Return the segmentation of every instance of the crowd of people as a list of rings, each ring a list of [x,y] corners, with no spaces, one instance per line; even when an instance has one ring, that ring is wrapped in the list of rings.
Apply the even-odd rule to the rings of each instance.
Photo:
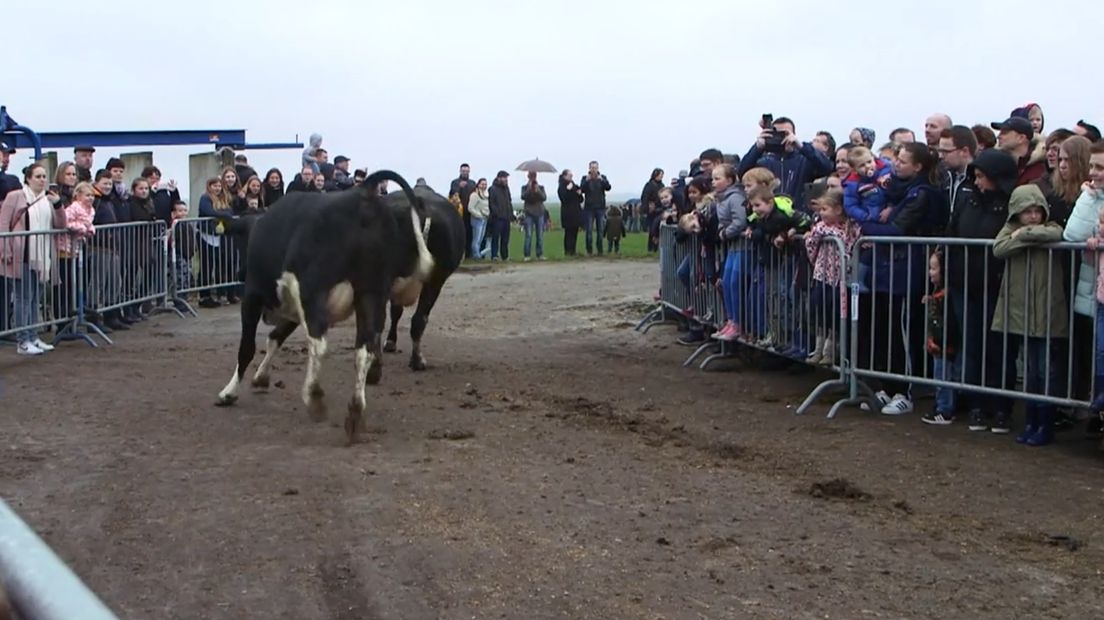
[[[1087,122],[1047,132],[1041,106],[1031,103],[1015,108],[1006,119],[986,125],[955,125],[946,113],[927,118],[921,143],[909,129],[895,129],[888,143],[877,145],[874,130],[857,126],[841,146],[829,132],[819,131],[811,141],[801,140],[792,119],[763,116],[757,140],[743,157],[729,156],[707,148],[666,188],[659,170],[644,187],[640,204],[656,244],[661,224],[678,225],[675,246],[695,237],[694,251],[674,267],[686,292],[717,287],[723,300],[724,322],[694,320],[680,344],[699,346],[710,339],[765,349],[800,362],[834,363],[839,352],[832,328],[848,304],[847,282],[860,284],[857,368],[896,375],[898,380],[870,380],[884,415],[902,415],[915,410],[908,377],[924,377],[1007,390],[1015,390],[1017,361],[1022,361],[1026,421],[1016,440],[1033,446],[1050,443],[1056,425],[1067,420],[1051,403],[1032,399],[1031,395],[1091,401],[1090,429],[1098,433],[1104,397],[1104,310],[1104,270],[1097,269],[1104,232],[1104,148],[1099,129]],[[923,422],[946,426],[965,413],[970,431],[1011,432],[1013,399],[997,394],[941,386]],[[829,315],[817,333],[798,333],[791,322],[788,334],[772,333],[763,312],[765,287],[778,283],[784,301],[779,312]],[[932,242],[854,246],[861,237],[924,237]],[[1090,250],[1085,254],[1043,247],[1060,241],[1085,242]],[[854,273],[825,237],[836,238],[848,256],[859,252]],[[967,239],[992,240],[991,244],[955,243]],[[662,262],[669,260],[671,248],[659,247]]]

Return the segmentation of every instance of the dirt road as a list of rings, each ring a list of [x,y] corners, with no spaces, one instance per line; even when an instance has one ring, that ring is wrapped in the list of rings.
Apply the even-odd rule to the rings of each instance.
[[[630,328],[655,290],[654,264],[595,262],[529,265],[453,277],[430,324],[425,347],[431,370],[412,374],[403,354],[386,356],[382,385],[370,388],[369,431],[355,447],[345,448],[342,423],[353,376],[350,328],[337,330],[323,371],[330,421],[312,423],[298,397],[306,355],[302,333],[293,336],[274,369],[269,393],[244,392],[232,410],[211,406],[234,366],[238,324],[235,307],[203,312],[199,319],[155,318],[97,351],[71,342],[41,359],[17,359],[12,350],[0,351],[0,493],[113,609],[124,618],[788,618],[1087,618],[1104,616],[1104,460],[1089,443],[1072,436],[1045,450],[1019,447],[1008,438],[968,433],[963,426],[927,428],[914,415],[892,420],[850,409],[828,422],[822,406],[801,418],[792,409],[820,378],[731,366],[729,373],[685,370],[670,327],[639,335]]]

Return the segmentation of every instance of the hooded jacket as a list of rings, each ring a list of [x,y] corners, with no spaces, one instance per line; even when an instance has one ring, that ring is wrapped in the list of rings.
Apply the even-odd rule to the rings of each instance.
[[[970,239],[994,239],[1007,222],[1009,198],[1014,185],[1017,172],[1014,157],[992,148],[978,154],[978,158],[967,168],[967,182],[958,190],[947,233],[948,237]],[[948,288],[979,298],[987,290],[992,300],[998,292],[1003,272],[1003,262],[993,257],[991,247],[951,245],[947,249],[945,270]],[[981,170],[998,188],[993,191],[982,192],[975,185],[975,170]]]
[[[1089,190],[1083,192],[1074,205],[1072,212],[1063,233],[1064,241],[1081,243],[1092,237],[1097,235],[1100,210],[1104,209],[1104,192]],[[1082,257],[1076,289],[1074,310],[1079,314],[1091,317],[1095,316],[1095,291],[1097,275],[1096,261],[1087,255]]]
[[[746,196],[742,187],[734,184],[719,194],[715,194],[716,209],[718,224],[718,233],[721,240],[733,239],[742,234],[748,225],[748,212],[746,204]]]
[[[831,174],[835,168],[834,162],[813,147],[811,143],[806,142],[797,150],[784,153],[780,156],[773,153],[767,153],[754,144],[740,161],[737,171],[741,177],[749,170],[758,166],[764,167],[771,171],[780,182],[779,193],[791,196],[795,205],[804,205],[803,194],[806,183]]]
[[[317,133],[312,133],[309,138],[309,145],[304,150],[302,156],[302,166],[310,165],[316,175],[320,172],[320,167],[316,157],[317,149],[321,147],[322,141],[322,136]]]
[[[515,219],[512,203],[512,198],[510,190],[508,186],[501,183],[496,179],[490,186],[488,195],[491,214],[495,219],[505,220],[507,222],[513,222]]]
[[[1008,209],[1008,220],[996,238],[992,253],[999,259],[1006,260],[1007,266],[993,319],[992,330],[1036,338],[1065,338],[1068,333],[1068,314],[1067,299],[1060,261],[1054,259],[1042,245],[1062,241],[1062,226],[1049,220],[1049,207],[1045,197],[1036,185],[1026,185],[1013,190]],[[1020,214],[1031,207],[1041,208],[1046,215],[1042,224],[1025,226],[1019,222]]]

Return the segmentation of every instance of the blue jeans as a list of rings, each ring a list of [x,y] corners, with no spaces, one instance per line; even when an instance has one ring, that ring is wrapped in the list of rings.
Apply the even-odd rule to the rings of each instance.
[[[1051,347],[1046,338],[1028,337],[1026,341],[1026,349],[1024,375],[1024,388],[1027,393],[1026,401],[1029,409],[1033,409],[1037,412],[1053,412],[1054,406],[1046,403],[1032,402],[1029,395],[1054,395],[1061,392],[1058,388],[1058,377],[1056,361],[1051,354]],[[1004,359],[998,362],[1006,364],[1005,389],[1015,390],[1015,372],[1016,360],[1025,344],[1024,336],[1020,334],[1007,333],[1007,345],[1002,346],[1005,335],[1003,332],[990,332],[990,337],[994,342],[995,347],[1004,351]],[[996,401],[1005,403],[1003,407],[998,406],[995,411],[1012,412],[1012,398],[996,397]],[[999,378],[1001,371],[999,367],[996,371]]]
[[[740,290],[746,286],[743,277],[747,271],[745,267],[747,257],[744,251],[730,248],[726,257],[722,278],[722,294],[726,319],[740,325],[742,321]]]
[[[593,209],[587,208],[583,210],[583,216],[585,232],[585,241],[588,254],[591,254],[595,240],[597,245],[597,254],[603,255],[603,242],[606,220],[606,213],[605,209]]]
[[[689,254],[684,257],[678,268],[676,273],[678,278],[686,289],[688,293],[691,291],[691,262],[692,258]]]
[[[21,273],[21,278],[9,280],[10,284],[14,285],[13,322],[13,327],[23,327],[33,325],[39,322],[39,303],[43,296],[43,284],[39,280],[37,272],[31,269],[29,261],[24,261]],[[17,343],[32,342],[37,336],[37,329],[26,329],[16,333]]]
[[[945,359],[941,356],[933,356],[934,379],[953,382],[960,378],[960,371],[956,359],[952,358]],[[935,412],[950,416],[954,414],[956,406],[956,392],[953,388],[945,387],[937,387],[935,395]]]
[[[486,257],[489,251],[481,251],[481,246],[487,231],[487,219],[473,218],[470,219],[472,234],[470,257],[477,259],[481,259]]]
[[[1095,323],[1096,336],[1095,349],[1095,366],[1097,375],[1104,375],[1104,304],[1097,304]],[[1097,385],[1096,392],[1104,391],[1104,385]]]
[[[523,252],[524,257],[528,258],[531,254],[532,240],[535,230],[536,242],[536,256],[539,258],[543,256],[543,228],[544,220],[543,216],[535,216],[526,214],[524,218],[525,229],[524,233]]]

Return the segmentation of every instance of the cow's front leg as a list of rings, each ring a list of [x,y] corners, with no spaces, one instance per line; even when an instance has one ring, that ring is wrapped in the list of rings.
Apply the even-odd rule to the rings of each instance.
[[[286,339],[297,327],[299,323],[281,319],[268,335],[265,355],[252,379],[253,388],[268,388],[270,383],[270,367],[273,359]]]
[[[302,400],[307,407],[312,420],[317,421],[325,420],[326,410],[324,400],[324,393],[320,381],[322,361],[325,355],[327,348],[325,337],[327,325],[319,312],[316,317],[308,313],[306,318],[308,337],[308,362],[307,373],[302,390]]]

